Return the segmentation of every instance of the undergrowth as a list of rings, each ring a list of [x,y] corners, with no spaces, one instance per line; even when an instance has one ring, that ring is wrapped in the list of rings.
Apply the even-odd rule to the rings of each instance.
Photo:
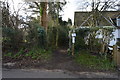
[[[24,58],[29,58],[38,60],[41,59],[48,60],[52,57],[51,56],[52,51],[51,50],[47,50],[38,48],[26,49],[22,49],[24,48],[21,49],[16,53],[9,52],[3,55],[3,56],[8,57],[15,59]]]

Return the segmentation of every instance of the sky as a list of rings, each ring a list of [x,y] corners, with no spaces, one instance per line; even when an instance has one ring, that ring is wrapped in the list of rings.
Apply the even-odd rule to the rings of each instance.
[[[63,7],[64,13],[63,11],[64,16],[63,14],[63,20],[66,20],[67,22],[68,18],[72,19],[72,22],[74,22],[74,13],[77,11],[83,10],[81,8],[83,7],[84,1],[86,2],[87,1],[91,2],[93,0],[65,0],[67,1],[67,5],[66,3],[65,7]],[[87,10],[90,10],[90,7],[88,7]]]
[[[62,18],[63,20],[67,21],[69,17],[72,21],[73,24],[74,22],[74,12],[79,10],[79,8],[78,7],[82,5],[79,5],[83,2],[81,1],[87,1],[85,0],[66,0],[67,4],[63,7],[63,12],[61,12]],[[12,0],[8,0],[11,6],[11,12],[12,14],[13,6],[16,11],[22,6],[23,5],[24,8],[25,4],[24,6],[23,4],[25,3],[21,0],[13,0],[14,2],[13,4]],[[19,13],[19,14],[23,15],[26,13],[22,11],[20,12]],[[3,0],[3,1],[4,1],[5,0]],[[89,1],[90,1],[91,0],[89,0]],[[21,3],[21,4],[20,5],[20,3]]]
[[[78,0],[67,0],[67,4],[63,7],[64,12],[62,12],[63,17],[62,15],[64,21],[65,19],[67,22],[68,18],[72,19],[72,22],[74,22],[74,13],[77,9],[77,5],[74,3]]]
[[[73,21],[71,22],[74,23],[74,14],[77,10],[78,11],[82,10],[83,12],[83,9],[82,8],[87,6],[84,5],[88,4],[86,5],[92,5],[90,4],[92,0],[66,0],[67,4],[63,7],[63,12],[59,13],[62,15],[62,19],[66,21],[68,21],[68,17],[69,18]],[[22,4],[25,4],[24,3],[23,0],[13,0],[14,2],[14,4],[13,4],[12,0],[8,0],[11,6],[12,6],[11,9],[12,10],[13,9],[13,5],[16,11],[17,10],[23,5],[24,8],[24,6],[27,6]],[[84,11],[87,10],[85,11],[90,11],[91,10],[91,6],[89,7],[86,8],[88,9],[84,9]],[[24,15],[25,15],[25,11],[20,11],[19,14]],[[84,3],[84,2],[90,2],[85,4]],[[31,0],[34,1],[36,0]],[[5,0],[1,0],[3,1]],[[19,4],[20,2],[21,4]],[[120,0],[118,0],[118,1],[119,1]],[[28,14],[28,13],[27,12],[27,14]],[[11,12],[12,12],[12,11],[11,11]]]

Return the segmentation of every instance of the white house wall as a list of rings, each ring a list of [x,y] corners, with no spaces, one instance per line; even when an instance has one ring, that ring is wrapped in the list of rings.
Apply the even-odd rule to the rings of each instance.
[[[120,38],[120,29],[117,29],[118,36],[116,37],[119,38]]]

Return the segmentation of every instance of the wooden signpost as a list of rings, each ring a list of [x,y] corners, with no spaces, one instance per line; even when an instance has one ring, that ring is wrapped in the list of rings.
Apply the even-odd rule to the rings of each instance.
[[[76,34],[74,30],[73,29],[72,38],[72,54],[74,57],[74,47]]]

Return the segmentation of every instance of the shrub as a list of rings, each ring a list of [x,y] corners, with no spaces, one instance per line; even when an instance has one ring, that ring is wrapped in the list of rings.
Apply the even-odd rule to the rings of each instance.
[[[29,52],[24,55],[27,57],[29,57],[33,59],[37,59],[38,61],[38,59],[47,60],[51,58],[51,51],[47,51],[44,49],[37,48],[33,48],[33,49],[29,51]]]
[[[76,35],[78,35],[76,37],[75,50],[78,51],[82,49],[87,49],[88,47],[86,43],[85,37],[86,38],[88,35],[88,31],[90,31],[86,28],[84,29],[80,29],[76,31]]]
[[[47,43],[46,37],[46,33],[44,28],[37,23],[31,23],[30,29],[29,29],[27,38],[29,43],[31,44],[29,45],[36,46],[41,48],[45,48],[46,46],[46,41]]]
[[[58,42],[57,40],[58,44],[58,47],[68,47],[68,43],[69,39],[68,36],[69,28],[68,28],[65,26],[58,26],[56,27],[49,27],[48,32],[48,43],[49,47],[51,47],[55,48],[56,41],[57,31],[58,33]]]
[[[22,47],[23,35],[21,30],[20,29],[16,30],[10,27],[3,27],[2,31],[3,35],[3,47],[2,45],[3,49],[3,53],[5,50],[17,51],[20,50],[18,49]]]
[[[7,57],[12,57],[12,54],[14,54],[10,52],[6,54],[3,55]]]

